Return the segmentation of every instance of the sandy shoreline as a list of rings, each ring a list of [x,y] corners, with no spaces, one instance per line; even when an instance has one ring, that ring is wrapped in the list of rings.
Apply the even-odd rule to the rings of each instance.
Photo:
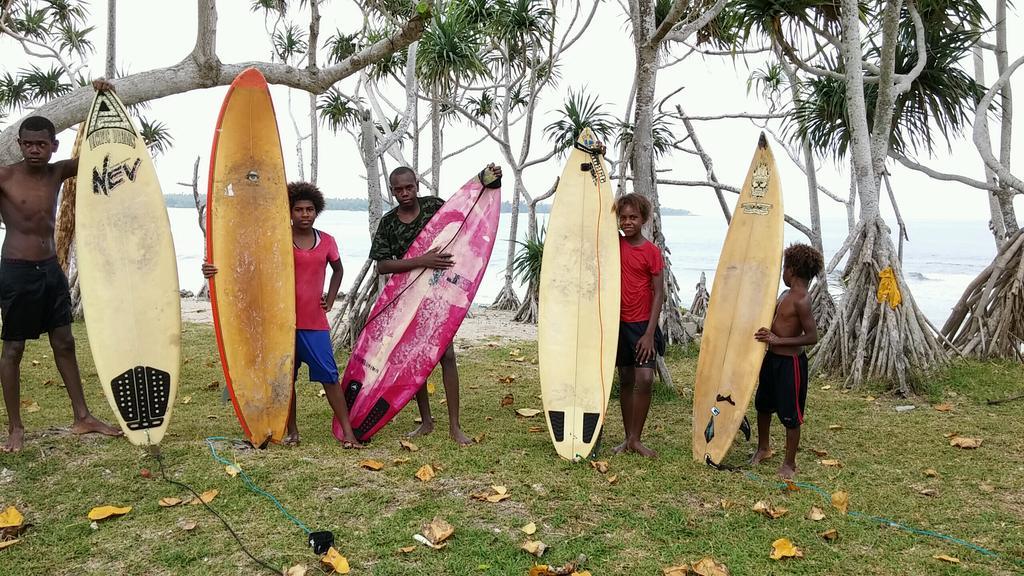
[[[459,329],[456,338],[474,343],[486,341],[536,341],[536,325],[519,323],[512,320],[514,311],[493,310],[482,306],[474,305]],[[181,298],[182,322],[212,324],[212,310],[209,302],[190,298]]]

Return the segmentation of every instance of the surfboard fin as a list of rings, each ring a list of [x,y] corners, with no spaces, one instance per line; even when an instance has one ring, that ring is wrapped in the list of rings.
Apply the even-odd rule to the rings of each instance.
[[[315,554],[320,555],[325,555],[334,543],[334,536],[332,532],[328,531],[317,531],[309,533],[309,537],[308,541]]]
[[[710,443],[714,437],[715,433],[714,426],[714,417],[712,416],[709,420],[707,425],[704,431],[704,436],[706,443]]]
[[[751,426],[748,419],[745,415],[740,425],[740,429],[748,443],[751,439]]]

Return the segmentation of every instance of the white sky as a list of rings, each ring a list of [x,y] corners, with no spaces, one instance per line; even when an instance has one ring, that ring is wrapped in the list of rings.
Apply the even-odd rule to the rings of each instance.
[[[557,118],[555,113],[570,88],[597,93],[609,113],[622,116],[633,73],[633,54],[628,21],[617,3],[603,2],[588,32],[562,59],[560,85],[543,93],[531,157],[543,155],[550,147],[543,139],[542,128]],[[118,2],[118,68],[130,73],[173,64],[186,56],[194,45],[196,3],[177,0],[173,2]],[[174,148],[156,160],[165,193],[188,192],[174,183],[189,180],[196,155],[201,155],[200,190],[204,191],[213,128],[226,86],[156,100],[144,114],[167,125],[174,139]],[[669,102],[681,104],[690,115],[765,111],[766,105],[745,91],[747,76],[759,62],[692,56],[686,61],[659,73],[658,98],[681,87],[686,87]],[[958,184],[940,183],[894,164],[891,176],[905,220],[944,219],[987,221],[989,216],[985,192]],[[725,183],[737,185],[744,176],[760,130],[746,120],[697,123],[698,134],[715,163],[716,174]],[[250,13],[248,1],[219,2],[218,55],[224,63],[268,59],[271,51],[261,14]],[[365,197],[364,169],[351,137],[321,128],[320,186],[326,195],[336,197]],[[488,141],[443,165],[441,195],[446,196],[487,162],[502,160],[496,145]],[[983,179],[982,163],[967,134],[952,144],[951,152],[939,144],[936,157],[925,162],[941,170]],[[662,204],[703,214],[720,213],[712,189],[661,186]],[[775,149],[786,193],[786,211],[806,222],[807,198],[805,179],[782,150]],[[347,33],[357,29],[362,18],[351,3],[333,2],[323,6],[322,41],[339,28]],[[273,88],[289,179],[298,178],[295,157],[296,136],[287,113],[287,88]],[[93,0],[93,42],[98,50],[89,63],[90,77],[103,74],[106,27],[106,1]],[[706,180],[702,166],[694,156],[678,153],[661,161],[660,167],[673,169],[663,177],[684,180]],[[544,193],[562,169],[562,161],[555,159],[527,170],[524,180],[532,194]],[[0,37],[0,72],[25,68],[30,61],[11,40]],[[819,181],[845,197],[849,176],[827,159],[819,168]],[[451,151],[479,137],[475,129],[466,122],[445,128],[445,146]],[[1011,8],[1009,27],[1011,61],[1020,54],[1024,22],[1019,12]],[[305,92],[292,91],[294,113],[302,124],[308,111]],[[846,216],[841,206],[822,196],[823,216],[839,218]],[[429,126],[421,139],[421,170],[429,163]],[[1018,109],[1024,93],[1024,71],[1014,78]],[[1017,174],[1024,174],[1024,152],[1018,145],[1014,159]],[[68,155],[72,137],[65,132],[63,154]],[[993,64],[986,77],[990,83],[997,77]],[[296,13],[296,23],[306,29],[309,23]],[[349,91],[355,84],[353,77],[341,85]],[[398,100],[402,97],[393,88],[388,93]],[[1018,122],[1017,132],[1024,135],[1024,125]],[[679,125],[677,135],[686,133]]]

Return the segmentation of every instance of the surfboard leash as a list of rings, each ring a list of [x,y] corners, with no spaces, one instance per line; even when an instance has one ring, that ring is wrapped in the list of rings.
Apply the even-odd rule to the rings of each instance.
[[[1018,566],[1024,568],[1024,559],[1002,554],[963,539],[934,531],[918,528],[886,518],[852,510],[847,512],[847,515],[864,521],[879,524],[915,535],[928,537],[940,540],[963,547],[988,557],[1002,560]],[[788,489],[787,483],[770,481],[753,472],[734,467],[724,469],[736,472],[742,472],[745,478],[754,482],[771,486],[783,490]],[[802,489],[806,489],[816,493],[826,502],[831,504],[831,494],[825,490],[813,484],[806,482],[793,482],[792,484]]]

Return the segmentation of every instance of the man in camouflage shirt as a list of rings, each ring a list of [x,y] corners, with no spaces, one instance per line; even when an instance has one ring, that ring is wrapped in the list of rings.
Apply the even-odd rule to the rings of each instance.
[[[442,252],[435,248],[415,258],[403,258],[410,245],[433,215],[440,209],[444,201],[434,196],[418,197],[418,180],[414,171],[407,167],[398,167],[389,176],[390,190],[398,206],[382,217],[372,242],[370,258],[376,261],[378,273],[382,275],[400,273],[423,268],[444,270],[452,267],[454,262],[450,253]],[[449,344],[440,361],[447,403],[451,438],[461,445],[467,445],[473,443],[460,428],[459,379],[453,343]],[[417,393],[417,400],[422,422],[417,429],[409,433],[410,437],[430,434],[434,427],[427,388],[423,386]],[[502,173],[500,167],[490,166],[499,179]]]

